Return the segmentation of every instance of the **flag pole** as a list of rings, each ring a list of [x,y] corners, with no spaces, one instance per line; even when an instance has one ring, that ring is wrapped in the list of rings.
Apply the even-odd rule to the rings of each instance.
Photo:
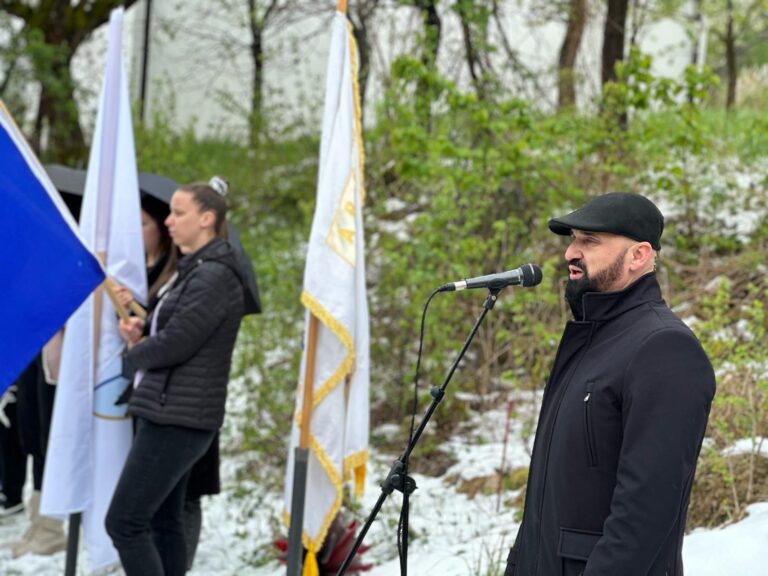
[[[109,280],[105,280],[94,292],[94,311],[93,326],[94,334],[93,365],[92,369],[95,375],[97,369],[103,299],[104,288],[112,300],[121,319],[128,319],[127,314],[111,288]],[[65,576],[76,576],[80,531],[82,520],[82,512],[72,512],[69,516],[68,527],[67,546],[65,562]],[[106,265],[107,257],[106,251],[100,251],[95,255],[104,269]]]
[[[347,10],[347,0],[338,0],[337,3],[337,11],[346,14]]]
[[[82,518],[82,512],[74,512],[69,514],[67,545],[65,560],[65,576],[76,576],[79,542],[79,536]]]
[[[103,287],[112,303],[120,319],[128,322],[129,316],[124,307],[118,299],[115,290],[115,286],[114,281],[110,278],[106,278],[101,287]],[[99,310],[101,307],[101,302],[99,302]]]
[[[117,286],[114,280],[110,276],[105,280],[104,285],[108,295],[114,306],[120,319],[127,321],[129,317],[123,306],[118,299],[115,290]],[[138,317],[145,321],[147,315],[146,311],[134,300],[132,300],[129,305],[129,309]]]
[[[312,408],[312,400],[316,349],[318,320],[316,316],[310,312],[309,319],[307,360],[305,374],[302,415],[299,446],[304,449],[309,447],[310,424]]]
[[[305,372],[299,444],[294,450],[294,465],[293,486],[291,506],[291,521],[289,531],[287,559],[287,576],[299,576],[302,565],[302,536],[307,474],[308,466],[310,429],[317,335],[318,318],[310,312],[309,317],[307,350]]]

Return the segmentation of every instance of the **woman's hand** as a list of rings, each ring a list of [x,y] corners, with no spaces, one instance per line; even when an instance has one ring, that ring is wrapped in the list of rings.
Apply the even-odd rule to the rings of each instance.
[[[128,288],[126,287],[115,284],[114,287],[114,293],[121,305],[126,309],[134,299],[132,294]]]
[[[144,321],[137,317],[131,317],[127,320],[120,320],[119,327],[121,336],[128,344],[129,349],[140,342],[142,338],[144,326]]]

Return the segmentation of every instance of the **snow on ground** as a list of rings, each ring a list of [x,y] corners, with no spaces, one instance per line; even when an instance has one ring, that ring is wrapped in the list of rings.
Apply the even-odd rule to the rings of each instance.
[[[765,555],[768,548],[768,503],[760,503],[748,506],[748,516],[739,523],[712,530],[697,529],[687,536],[684,543],[683,553],[686,576],[713,576],[717,575],[730,576],[768,576],[768,562]]]
[[[467,431],[453,438],[446,446],[457,461],[441,479],[414,474],[418,488],[411,498],[411,539],[409,549],[409,572],[416,575],[465,576],[485,576],[501,574],[508,548],[513,542],[518,526],[514,518],[515,511],[508,504],[517,493],[504,492],[499,505],[496,494],[479,494],[473,498],[456,492],[456,478],[469,479],[494,473],[501,465],[505,417],[504,411],[491,411],[474,417]],[[283,576],[286,569],[268,557],[281,503],[282,494],[269,493],[257,485],[237,487],[233,480],[238,460],[232,459],[224,461],[225,493],[204,500],[204,528],[192,576]],[[715,530],[698,529],[686,537],[683,553],[687,576],[768,576],[765,552],[768,547],[768,502],[750,506],[748,516],[739,523]],[[395,576],[400,574],[397,552],[397,525],[401,496],[395,492],[386,501],[365,542],[373,546],[363,557],[375,564],[370,576]],[[64,552],[48,558],[28,556],[12,560],[7,549],[0,549],[0,576],[61,576],[64,572]],[[364,519],[380,495],[379,484],[388,473],[393,457],[374,452],[360,513]],[[528,463],[526,447],[521,440],[519,424],[513,424],[506,456],[506,470]],[[18,537],[24,528],[23,518],[17,516],[0,523],[0,546]],[[81,550],[78,575],[92,575],[85,555]],[[413,455],[414,462],[420,458],[418,446]],[[247,498],[238,497],[246,487]]]

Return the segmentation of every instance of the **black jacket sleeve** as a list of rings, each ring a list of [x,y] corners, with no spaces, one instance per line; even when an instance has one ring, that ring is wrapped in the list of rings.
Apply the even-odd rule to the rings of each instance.
[[[184,362],[194,355],[226,317],[228,304],[225,295],[229,293],[226,289],[226,282],[237,282],[233,274],[224,265],[213,262],[205,262],[191,272],[169,319],[160,331],[154,336],[147,338],[130,350],[125,357],[127,362],[136,369],[149,370],[176,366]]]
[[[604,524],[603,533],[589,559],[584,576],[630,576],[647,574],[671,531],[682,519],[715,390],[715,376],[711,365],[699,343],[690,332],[677,328],[660,330],[651,335],[640,345],[634,358],[627,367],[622,401],[623,437],[610,513]]]

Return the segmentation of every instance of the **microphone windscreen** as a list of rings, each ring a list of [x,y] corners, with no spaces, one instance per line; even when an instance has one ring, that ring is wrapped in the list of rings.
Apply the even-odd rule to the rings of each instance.
[[[543,274],[541,268],[534,264],[530,263],[523,266],[522,267],[523,280],[522,285],[526,287],[536,286],[540,284],[543,278]]]

